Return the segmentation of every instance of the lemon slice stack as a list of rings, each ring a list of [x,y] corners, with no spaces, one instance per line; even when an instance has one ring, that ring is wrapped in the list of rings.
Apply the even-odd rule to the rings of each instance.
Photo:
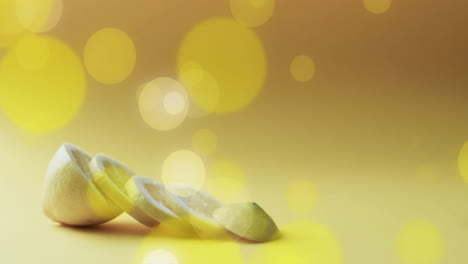
[[[65,225],[76,226],[90,226],[104,223],[111,220],[125,212],[147,227],[154,228],[161,224],[177,232],[196,234],[200,237],[209,237],[214,235],[231,234],[251,241],[262,242],[273,239],[278,232],[276,225],[270,216],[259,206],[255,203],[249,203],[225,205],[209,194],[203,191],[197,190],[188,185],[180,184],[176,186],[171,186],[172,193],[159,181],[137,175],[122,163],[104,154],[97,154],[93,157],[83,150],[66,142],[58,150],[50,161],[45,180],[43,196],[43,211],[51,220]],[[174,194],[191,193],[187,197]]]

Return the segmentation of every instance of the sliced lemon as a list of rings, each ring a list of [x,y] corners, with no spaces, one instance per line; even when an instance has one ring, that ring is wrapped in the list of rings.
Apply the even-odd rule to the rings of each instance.
[[[113,202],[104,197],[92,182],[91,174],[88,168],[88,164],[91,159],[89,154],[77,147],[65,142],[57,151],[50,162],[47,170],[44,187],[42,208],[45,214],[52,220],[63,224],[81,226],[94,225],[106,222],[121,214],[122,210],[116,206]]]
[[[257,204],[252,202],[247,203],[239,203],[227,205],[217,209],[214,213],[214,217],[216,221],[226,228],[229,231],[242,238],[258,242],[263,242],[271,240],[278,233],[278,229],[272,218]]]
[[[126,182],[126,192],[132,204],[147,214],[161,223],[170,227],[174,230],[186,233],[193,233],[191,225],[182,219],[171,209],[171,204],[167,201],[171,198],[167,197],[170,195],[163,184],[155,180],[136,175]]]
[[[138,207],[136,207],[126,193],[125,186],[128,180],[130,180],[135,174],[123,164],[103,154],[98,154],[89,162],[89,167],[92,173],[92,177],[93,181],[101,192],[109,199],[113,201],[120,208],[141,223],[149,227],[153,227],[159,224],[158,221],[147,214]]]
[[[219,235],[223,233],[224,229],[221,225],[217,223],[213,217],[215,210],[222,207],[224,205],[215,198],[203,191],[198,190],[190,185],[182,184],[172,184],[170,190],[182,196],[175,195],[174,193],[168,192],[167,201],[171,209],[191,224],[197,234],[202,237],[207,236],[207,237]],[[187,196],[183,194],[192,194]]]

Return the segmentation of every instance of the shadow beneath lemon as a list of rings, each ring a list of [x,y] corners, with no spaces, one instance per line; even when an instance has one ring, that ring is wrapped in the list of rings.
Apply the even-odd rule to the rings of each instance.
[[[226,233],[210,236],[202,236],[194,232],[190,234],[188,233],[182,233],[170,228],[163,224],[161,224],[153,228],[149,228],[136,222],[126,221],[114,221],[99,225],[83,227],[65,225],[63,224],[57,225],[54,227],[61,229],[84,234],[90,234],[109,237],[108,236],[123,238],[142,238],[150,236],[156,238],[160,238],[166,240],[196,240],[229,241],[245,244],[259,244],[271,242],[281,239],[281,235],[279,232],[271,241],[263,242],[253,241],[239,236],[233,233],[227,231]]]
[[[179,232],[169,228],[165,224],[160,224],[153,228],[149,228],[136,222],[128,221],[120,221],[116,221],[108,222],[100,225],[92,226],[72,226],[64,224],[55,225],[55,228],[71,232],[85,234],[90,234],[102,236],[110,236],[142,238],[147,236],[158,237],[166,239],[173,239],[196,240],[201,238],[194,233],[190,234]]]
[[[270,243],[279,240],[283,238],[283,236],[280,231],[278,233],[274,235],[272,239],[268,241],[256,241],[245,238],[244,238],[229,231],[227,231],[232,240],[234,240],[238,242],[238,243],[247,244],[261,244]]]
[[[148,228],[138,223],[128,222],[119,222],[109,222],[104,224],[93,226],[82,227],[76,226],[70,226],[62,224],[56,226],[57,228],[64,229],[75,232],[84,233],[96,234],[109,235],[115,236],[116,235],[120,236],[143,237],[147,235],[152,231]]]

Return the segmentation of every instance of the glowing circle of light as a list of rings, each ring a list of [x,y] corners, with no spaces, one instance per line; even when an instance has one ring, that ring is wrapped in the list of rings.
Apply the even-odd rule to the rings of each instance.
[[[162,167],[162,180],[169,190],[181,196],[187,196],[194,193],[178,193],[177,188],[173,187],[181,184],[184,185],[191,185],[195,190],[199,190],[204,186],[206,175],[206,170],[204,162],[198,155],[191,151],[187,150],[180,150],[170,154],[165,160]]]
[[[390,7],[392,3],[392,0],[363,0],[364,8],[365,6],[366,10],[372,13],[377,14],[381,14],[386,12]]]
[[[136,253],[136,260],[132,263],[139,264],[173,264],[174,260],[179,264],[241,264],[245,263],[238,243],[230,238],[220,239],[200,239],[195,236],[171,232],[170,230],[161,226],[152,230],[143,240]],[[169,261],[169,263],[162,262],[163,259]],[[158,259],[160,262],[151,262]]]
[[[315,73],[315,64],[313,60],[308,56],[304,55],[299,55],[294,58],[291,63],[290,68],[291,73],[294,79],[300,82],[306,82],[312,79]]]
[[[87,41],[84,50],[84,63],[89,74],[97,81],[104,84],[115,84],[124,81],[133,71],[136,61],[136,49],[132,40],[124,31],[114,28],[104,28],[92,34],[92,35]]]
[[[272,17],[275,7],[275,0],[230,0],[230,6],[233,17],[240,23],[246,26],[252,27],[256,27],[264,24]]]
[[[179,264],[179,263],[176,257],[170,252],[166,250],[163,250],[159,249],[157,250],[151,251],[143,260],[142,264]]]
[[[177,59],[177,67],[179,78],[186,89],[192,101],[196,103],[201,109],[217,113],[227,113],[237,111],[249,105],[262,89],[267,69],[266,56],[261,42],[255,33],[232,19],[221,17],[206,20],[194,27],[185,37],[179,49]]]
[[[407,264],[435,264],[439,262],[443,254],[443,243],[442,236],[437,227],[430,222],[423,220],[413,220],[404,225],[400,230],[397,236],[397,250],[398,256],[402,263]]]
[[[465,142],[461,149],[459,153],[458,160],[458,167],[460,175],[462,179],[465,183],[468,183],[468,141],[466,142]]]
[[[41,37],[36,35],[27,35],[20,41],[17,44],[15,51],[18,63],[26,70],[38,70],[46,65],[49,59],[50,53],[49,44],[46,38]]]
[[[190,87],[190,90],[195,92],[190,93],[190,100],[192,101],[191,108],[189,112],[189,116],[198,117],[204,116],[215,111],[219,101],[219,93],[220,93],[217,81],[211,74],[203,69],[198,63],[192,62],[187,62],[182,65],[179,75],[181,81],[186,87]]]
[[[144,85],[139,92],[138,100],[140,113],[143,120],[151,127],[156,130],[165,131],[171,130],[177,128],[186,118],[188,110],[188,98],[185,90],[180,83],[173,79],[165,77],[161,77],[152,80]]]
[[[84,100],[86,92],[86,79],[83,67],[79,59],[72,49],[59,40],[50,37],[26,36],[20,40],[16,46],[10,50],[5,55],[0,64],[0,87],[1,107],[8,118],[19,127],[30,132],[43,133],[56,130],[68,124],[78,113]]]
[[[255,250],[251,256],[248,263],[253,264],[259,263],[266,264],[280,264],[284,263],[297,264],[339,264],[343,263],[341,247],[337,239],[331,230],[327,227],[317,222],[313,222],[308,220],[297,220],[279,228],[282,234],[280,239],[274,240]]]
[[[246,192],[244,183],[238,179],[227,177],[221,176],[216,177],[207,179],[207,191],[221,201],[225,203],[244,202],[248,202],[245,200],[249,197]]]
[[[21,25],[26,29],[33,32],[44,32],[49,30],[56,26],[60,20],[62,16],[63,12],[63,0],[17,0],[17,7],[16,12],[17,18]]]
[[[237,202],[241,202],[246,198],[247,194],[245,186],[245,174],[241,167],[235,162],[231,160],[218,160],[212,164],[209,170],[207,182],[207,190],[213,195],[222,201],[228,203]]]
[[[240,181],[244,181],[245,179],[245,173],[237,163],[231,160],[218,160],[220,161],[216,161],[211,167],[210,170],[210,174],[214,177],[222,176],[231,178],[236,179]]]
[[[24,28],[18,19],[16,12],[17,8],[17,0],[2,0],[0,3],[0,49],[4,48],[9,47],[15,43],[21,36],[25,30]]]
[[[181,113],[187,108],[186,104],[186,100],[185,96],[181,93],[176,91],[172,91],[172,92],[167,93],[164,98],[163,103],[165,109],[167,113],[174,115],[177,115]]]

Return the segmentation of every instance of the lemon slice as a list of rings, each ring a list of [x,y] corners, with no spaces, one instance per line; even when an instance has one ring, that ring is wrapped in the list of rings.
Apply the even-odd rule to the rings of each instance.
[[[44,212],[51,220],[68,225],[83,226],[100,224],[110,220],[122,213],[122,210],[116,206],[113,202],[105,198],[92,182],[91,174],[88,168],[88,164],[91,159],[89,154],[77,147],[67,143],[60,147],[51,160],[47,170],[44,187],[42,207]]]
[[[242,238],[253,241],[260,242],[268,241],[274,238],[278,231],[278,229],[272,218],[257,204],[252,202],[247,203],[239,203],[227,205],[217,209],[214,213],[214,218],[229,231]]]
[[[179,217],[171,208],[171,204],[167,202],[169,198],[169,194],[164,185],[158,181],[144,177],[136,175],[126,182],[126,192],[133,205],[136,206],[147,214],[161,223],[170,227],[174,230],[186,233],[193,233],[191,225]]]
[[[159,224],[159,222],[147,214],[138,207],[133,205],[133,203],[126,193],[125,184],[132,178],[135,173],[133,172],[121,163],[103,154],[98,154],[89,162],[89,167],[92,173],[92,177],[93,181],[102,193],[124,211],[141,223],[149,227],[153,227]]]
[[[193,226],[196,233],[201,236],[213,236],[223,233],[224,229],[221,225],[217,223],[213,217],[215,210],[222,207],[222,203],[204,191],[198,190],[189,185],[183,184],[172,184],[170,190],[175,193],[168,192],[167,198],[167,202],[171,209],[186,220]],[[182,196],[175,195],[174,193],[181,195]],[[184,194],[193,194],[188,196]]]

